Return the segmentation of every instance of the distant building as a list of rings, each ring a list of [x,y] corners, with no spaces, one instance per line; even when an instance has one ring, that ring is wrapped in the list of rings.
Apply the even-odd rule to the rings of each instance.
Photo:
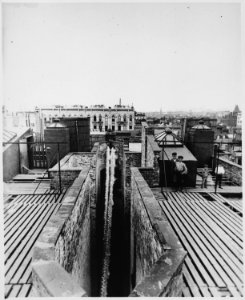
[[[238,120],[239,118],[239,123],[241,122],[240,117],[241,119],[241,112],[238,106],[239,105],[236,105],[233,111],[234,112],[231,112],[227,114],[221,118],[221,123],[222,123],[230,127],[236,127],[237,125]]]
[[[141,124],[142,121],[146,121],[146,117],[145,113],[141,112],[135,112],[135,124]]]
[[[238,113],[237,114],[237,122],[236,126],[240,128],[242,127],[242,113],[240,112]]]
[[[90,132],[105,132],[109,130],[116,131],[130,130],[134,130],[135,122],[135,112],[133,106],[129,106],[121,105],[121,100],[119,104],[112,107],[107,107],[103,105],[96,105],[89,107],[88,106],[76,105],[68,107],[69,106],[57,106],[45,108],[36,108],[36,119],[38,131],[42,133],[44,128],[49,124],[51,124],[55,118],[67,118],[90,117]]]

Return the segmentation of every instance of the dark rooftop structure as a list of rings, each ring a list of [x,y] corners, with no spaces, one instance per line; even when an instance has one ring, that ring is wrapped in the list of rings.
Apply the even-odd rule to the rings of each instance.
[[[183,160],[189,170],[186,176],[186,185],[190,187],[195,187],[196,183],[197,161],[195,157],[190,151],[180,140],[172,131],[169,127],[161,133],[155,136],[155,141],[159,146],[162,150],[160,161],[164,161],[164,165],[160,164],[160,186],[172,186],[171,177],[171,163],[170,161],[172,157],[172,152],[176,152],[179,157],[179,155],[183,156]]]

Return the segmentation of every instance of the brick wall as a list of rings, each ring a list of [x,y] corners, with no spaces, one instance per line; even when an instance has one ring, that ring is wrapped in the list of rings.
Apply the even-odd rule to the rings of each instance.
[[[142,149],[141,154],[142,152],[141,161],[141,166],[144,167],[145,167],[146,153],[146,143],[147,145],[146,136],[146,129],[148,126],[146,122],[142,122],[141,133],[141,137]]]
[[[125,184],[124,182],[125,188],[125,202],[126,212],[127,210],[129,215],[130,214],[130,210],[131,188],[131,167],[140,167],[141,165],[141,153],[133,152],[124,152],[124,156],[125,174],[124,173],[125,180]]]
[[[90,213],[90,195],[92,179],[89,173],[84,182],[71,214],[66,221],[60,233],[55,246],[55,260],[69,273],[74,277],[78,284],[80,284],[89,295],[91,290],[90,283]],[[69,190],[68,196],[72,197],[73,189],[75,189],[74,193],[76,193],[77,186]]]
[[[154,179],[155,173],[153,168],[149,167],[144,168],[140,167],[141,168],[138,168],[145,181],[146,181],[149,187],[153,187],[154,185],[154,181],[155,181]]]
[[[242,166],[228,160],[224,158],[219,158],[219,164],[223,166],[225,170],[225,174],[231,182],[232,182],[237,185],[242,186]]]
[[[148,167],[153,168],[154,172],[153,173],[153,185],[155,186],[159,186],[160,167],[159,166],[159,158],[161,150],[158,145],[154,140],[154,136],[152,135],[147,135],[147,143],[146,162],[146,167]]]
[[[34,294],[38,296],[69,297],[79,297],[91,294],[90,277],[90,204],[95,196],[95,160],[93,160],[90,166],[85,166],[74,182],[64,198],[61,206],[55,215],[52,216],[44,228],[34,247],[32,262],[32,277]]]
[[[63,158],[60,162],[60,166],[61,172],[60,171],[61,180],[61,184],[62,188],[68,188],[78,176],[84,166],[86,166],[90,165],[93,158],[96,152],[95,153],[96,148],[95,147],[94,152],[76,152],[70,153]],[[57,163],[54,167],[49,170],[49,172],[51,180],[50,184],[51,188],[55,189],[59,189],[59,168]],[[77,157],[77,161],[72,159],[75,155]]]
[[[182,248],[176,236],[162,211],[151,190],[137,168],[131,168],[131,187],[132,191],[131,204],[131,253],[134,253],[131,259],[131,269],[132,277],[135,278],[135,286],[130,296],[148,297],[171,296],[180,296],[183,287],[182,272],[182,267],[186,253]]]

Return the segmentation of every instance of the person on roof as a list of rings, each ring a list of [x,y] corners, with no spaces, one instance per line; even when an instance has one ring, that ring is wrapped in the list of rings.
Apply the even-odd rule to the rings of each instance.
[[[176,170],[177,186],[177,190],[181,191],[181,192],[183,191],[184,183],[185,180],[184,179],[186,175],[188,172],[188,170],[185,163],[183,161],[183,156],[179,155],[181,156],[178,156],[178,160],[176,162]]]
[[[171,181],[173,182],[171,182],[174,188],[178,187],[177,186],[177,177],[176,166],[177,158],[177,154],[178,153],[174,152],[172,153],[172,157],[170,161],[171,167],[170,166],[171,174]]]
[[[219,166],[215,169],[216,177],[216,188],[218,185],[220,189],[221,188],[222,190],[221,184],[222,186],[222,178],[225,173],[225,170],[223,166],[221,165],[217,165]]]
[[[203,169],[202,172],[202,183],[201,188],[207,188],[207,181],[209,173],[208,165],[206,164],[205,164]]]

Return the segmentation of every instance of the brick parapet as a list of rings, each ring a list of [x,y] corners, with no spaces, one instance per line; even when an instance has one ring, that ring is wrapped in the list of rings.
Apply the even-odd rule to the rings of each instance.
[[[149,167],[154,169],[152,176],[153,176],[153,181],[152,186],[159,186],[159,181],[160,171],[159,164],[159,160],[161,149],[155,141],[154,138],[155,137],[151,135],[147,135],[147,140],[146,138],[147,143],[146,150],[146,163],[145,167]]]
[[[131,204],[132,226],[132,234],[136,250],[136,285],[130,296],[149,296],[153,297],[166,296],[180,296],[183,285],[182,272],[182,267],[186,254],[160,206],[146,182],[138,169],[134,167],[131,170],[131,185],[132,191]]]
[[[51,177],[50,186],[53,189],[59,189],[60,185],[60,180],[61,182],[61,186],[62,188],[66,188],[70,187],[74,180],[76,179],[83,168],[85,166],[91,165],[92,161],[96,158],[96,154],[98,151],[99,146],[97,145],[96,144],[93,152],[74,152],[70,153],[63,158],[60,162],[60,176],[59,173],[59,167],[57,163],[53,168],[49,169],[50,179]],[[78,161],[80,162],[72,162],[74,156],[75,157],[80,160]]]
[[[34,294],[38,296],[66,297],[73,297],[77,296],[84,297],[90,293],[89,278],[89,260],[90,222],[90,196],[94,187],[93,182],[94,169],[90,166],[85,166],[67,193],[58,211],[50,219],[46,225],[34,246],[32,260],[32,277]]]
[[[225,174],[230,181],[240,186],[242,186],[242,166],[228,160],[224,158],[220,157],[219,160],[219,164],[223,166],[225,170]]]

